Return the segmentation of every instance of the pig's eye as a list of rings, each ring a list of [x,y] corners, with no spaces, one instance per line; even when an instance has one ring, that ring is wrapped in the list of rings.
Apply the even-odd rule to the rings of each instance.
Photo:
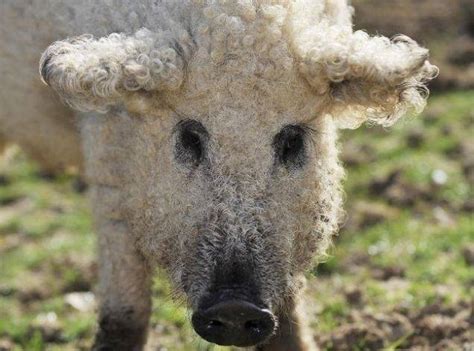
[[[276,161],[290,170],[302,168],[306,162],[305,137],[306,131],[302,126],[294,125],[287,125],[274,137],[273,146],[275,150]]]
[[[208,134],[205,128],[200,122],[193,120],[185,120],[178,123],[176,132],[177,132],[175,155],[176,159],[181,163],[196,166],[202,162],[205,156],[205,144],[208,138]]]

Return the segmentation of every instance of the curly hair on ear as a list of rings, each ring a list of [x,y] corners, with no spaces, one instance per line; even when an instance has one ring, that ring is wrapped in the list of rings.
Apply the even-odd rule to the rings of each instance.
[[[301,58],[300,70],[318,94],[329,94],[332,101],[328,109],[340,127],[354,128],[366,121],[387,126],[391,125],[401,117],[410,113],[419,114],[424,108],[429,92],[426,83],[437,76],[439,69],[428,61],[428,50],[420,46],[407,36],[399,35],[391,39],[381,36],[370,36],[364,31],[352,32],[350,7],[337,5],[345,5],[346,0],[334,1],[332,7],[328,6],[316,23],[309,26],[302,26],[301,30],[293,32],[295,49]],[[334,11],[341,12],[334,18]]]
[[[168,32],[152,32],[146,29],[142,29],[130,36],[120,33],[115,33],[103,38],[96,39],[89,35],[85,35],[53,43],[43,54],[40,61],[40,71],[43,81],[54,89],[69,106],[82,111],[88,111],[92,110],[105,111],[112,105],[117,103],[122,94],[139,90],[151,91],[158,90],[173,90],[179,88],[183,80],[184,72],[184,61],[180,54],[185,49],[178,46]],[[184,34],[181,39],[186,39]]]

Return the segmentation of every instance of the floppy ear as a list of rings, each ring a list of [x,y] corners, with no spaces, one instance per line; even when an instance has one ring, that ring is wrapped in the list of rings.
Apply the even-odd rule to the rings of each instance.
[[[328,94],[330,98],[329,112],[341,128],[355,128],[365,121],[385,125],[390,125],[407,113],[419,113],[424,109],[429,92],[425,84],[438,75],[438,68],[428,62],[428,50],[421,47],[409,37],[400,35],[391,39],[381,36],[370,37],[367,33],[360,31],[353,32],[350,23],[342,24],[331,18],[322,18],[316,26],[312,26],[301,32],[297,41],[299,53],[301,57],[301,71],[319,94]]]
[[[69,106],[82,111],[94,111],[104,112],[112,106],[120,102],[124,95],[130,92],[141,90],[148,91],[171,90],[179,88],[183,80],[184,72],[183,55],[185,44],[177,43],[171,36],[169,32],[160,32],[156,33],[142,28],[134,34],[129,36],[115,33],[107,37],[96,39],[89,35],[85,35],[53,43],[43,54],[40,61],[40,71],[43,81],[54,89]]]

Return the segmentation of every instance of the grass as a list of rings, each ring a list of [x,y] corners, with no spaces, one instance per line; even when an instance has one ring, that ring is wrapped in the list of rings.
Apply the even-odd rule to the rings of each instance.
[[[447,306],[462,300],[470,301],[474,280],[474,270],[466,262],[461,251],[474,240],[473,215],[463,207],[474,195],[472,186],[466,177],[461,148],[472,136],[474,91],[467,91],[434,96],[424,116],[403,121],[389,130],[375,127],[367,127],[343,133],[343,144],[360,147],[368,153],[369,161],[359,162],[348,168],[346,181],[348,222],[339,235],[327,261],[314,269],[310,277],[308,298],[312,300],[309,309],[314,321],[315,333],[325,334],[346,323],[355,306],[347,299],[347,291],[361,289],[363,310],[375,312],[390,311],[401,307],[412,310],[419,309],[436,301]],[[84,196],[73,191],[74,177],[62,176],[52,181],[40,178],[38,168],[19,151],[12,149],[0,163],[0,342],[15,350],[86,350],[94,336],[95,318],[93,311],[81,312],[66,303],[64,296],[72,291],[87,291],[93,289],[96,273],[94,249],[95,243],[87,201]],[[160,344],[170,350],[228,350],[211,346],[199,340],[189,328],[189,317],[185,308],[172,302],[166,279],[160,274],[155,281],[155,299],[152,326]],[[419,192],[408,204],[385,189],[378,193],[372,190],[374,182],[385,179],[396,170],[400,173],[393,187],[403,189],[402,193]],[[399,349],[408,336],[403,336],[386,346],[391,350]],[[441,174],[443,182],[437,185],[433,180],[436,174]],[[393,279],[379,277],[392,271]],[[354,344],[354,349],[364,349],[364,343]],[[410,146],[410,139],[416,139],[415,145]]]

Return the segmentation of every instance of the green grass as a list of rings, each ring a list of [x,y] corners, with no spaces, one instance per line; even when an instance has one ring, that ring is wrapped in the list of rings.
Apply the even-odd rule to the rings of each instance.
[[[361,289],[364,308],[371,311],[389,311],[398,307],[418,309],[435,301],[448,305],[461,300],[469,300],[474,280],[474,271],[463,258],[462,249],[474,240],[473,215],[462,209],[463,204],[474,197],[473,189],[463,172],[463,159],[455,151],[472,136],[474,91],[452,93],[433,97],[424,116],[403,121],[389,130],[376,127],[366,127],[343,133],[342,142],[365,147],[371,151],[373,160],[347,169],[347,209],[350,216],[357,215],[357,203],[381,206],[394,214],[366,225],[350,224],[341,231],[327,262],[318,266],[310,276],[308,296],[313,300],[309,309],[315,320],[315,333],[326,333],[345,323],[353,307],[344,295],[355,286]],[[94,312],[80,312],[65,303],[64,295],[78,287],[87,290],[94,281],[95,243],[87,201],[84,196],[73,191],[74,177],[62,176],[50,182],[38,176],[39,169],[18,150],[12,150],[0,163],[0,295],[0,339],[14,344],[16,350],[68,350],[87,349],[92,340],[95,324]],[[170,350],[227,350],[208,345],[194,335],[189,325],[189,316],[185,307],[172,301],[168,284],[162,274],[156,278],[152,325],[162,345]],[[382,179],[395,170],[400,170],[400,181],[430,194],[430,199],[419,198],[409,205],[400,205],[385,195],[371,192],[370,186],[374,179]],[[54,313],[60,337],[49,341],[38,326],[38,319],[48,313]],[[395,267],[403,272],[398,279],[380,279],[374,272]],[[420,131],[423,139],[417,147],[409,147],[406,140],[415,131]],[[446,182],[438,187],[433,185],[433,173],[439,169],[447,175]],[[389,345],[388,349],[395,350],[404,342],[403,338]],[[361,263],[350,263],[357,256],[363,257]],[[362,344],[353,347],[364,349]]]

